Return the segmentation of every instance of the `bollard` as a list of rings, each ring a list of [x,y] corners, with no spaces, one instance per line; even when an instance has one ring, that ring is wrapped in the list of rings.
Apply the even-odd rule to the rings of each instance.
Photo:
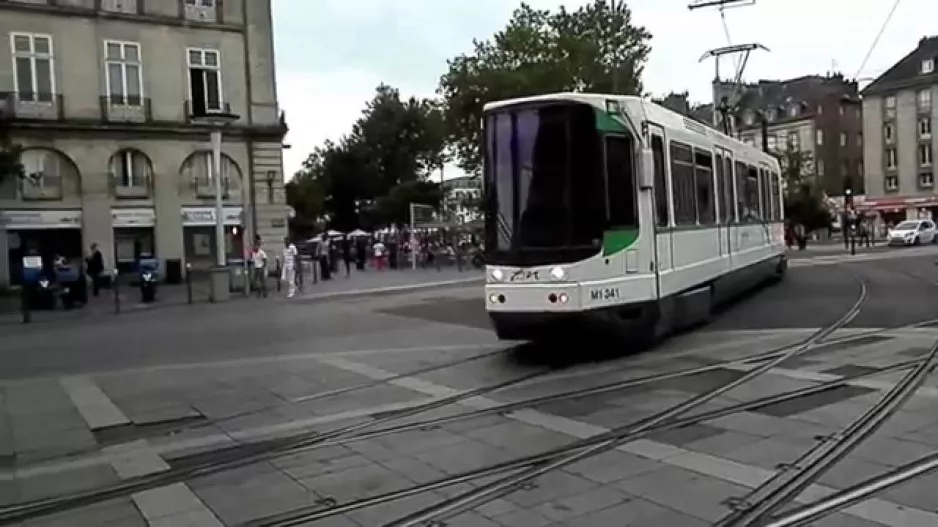
[[[186,263],[185,268],[186,273],[185,278],[187,294],[187,303],[192,305],[193,301],[192,278],[192,268],[191,263]]]
[[[276,289],[277,293],[281,292],[282,284],[282,270],[280,258],[278,257],[276,260],[276,280],[277,284]]]
[[[29,300],[28,289],[25,283],[21,287],[21,295],[20,293],[22,316],[22,322],[25,324],[29,324],[31,321],[31,313],[29,304]]]
[[[119,283],[119,277],[118,270],[114,269],[112,272],[112,286],[114,293],[114,313],[119,315],[121,306],[120,306]]]
[[[853,234],[850,237],[850,249],[851,255],[855,255],[856,253],[856,238]]]

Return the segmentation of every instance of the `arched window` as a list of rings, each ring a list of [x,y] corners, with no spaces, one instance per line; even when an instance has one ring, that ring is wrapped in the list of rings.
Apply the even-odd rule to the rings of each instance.
[[[20,162],[23,167],[24,179],[21,189],[23,199],[61,199],[63,188],[63,179],[73,176],[77,179],[77,171],[72,162],[61,153],[55,150],[43,148],[32,148],[22,152],[20,156]]]
[[[206,197],[214,196],[214,186],[212,156],[211,152],[204,151],[192,154],[183,164],[181,168],[181,177],[195,188],[199,196]],[[222,188],[226,196],[240,192],[241,172],[238,166],[229,156],[222,154],[221,159],[221,176]]]
[[[111,157],[109,165],[110,174],[116,187],[136,189],[148,189],[152,179],[152,165],[149,158],[142,152],[132,149],[122,149]]]

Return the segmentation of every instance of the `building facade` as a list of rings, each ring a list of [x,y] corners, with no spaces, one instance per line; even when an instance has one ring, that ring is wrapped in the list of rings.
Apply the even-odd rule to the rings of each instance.
[[[737,85],[720,81],[714,86],[717,93],[737,102],[732,117],[734,127],[740,139],[761,147],[761,121],[763,117],[769,121],[768,147],[773,151],[794,148],[810,154],[814,173],[827,196],[843,196],[848,188],[854,196],[864,194],[863,136],[862,111],[856,82],[846,80],[839,75],[814,75],[779,81],[763,80],[753,84]]]
[[[442,187],[448,220],[460,224],[467,224],[482,219],[480,201],[482,197],[482,187],[480,178],[467,176],[443,180]]]
[[[287,128],[277,103],[270,0],[0,0],[0,30],[9,53],[0,53],[0,108],[12,141],[24,149],[21,157],[25,178],[3,180],[0,190],[0,284],[18,282],[23,252],[32,249],[73,259],[81,258],[93,242],[99,246],[108,268],[127,268],[143,253],[153,254],[168,271],[183,265],[210,266],[215,260],[215,185],[211,160],[210,129],[193,115],[231,112],[239,117],[224,129],[221,176],[228,257],[242,257],[245,243],[257,233],[272,250],[286,234],[287,210],[283,188],[282,141]]]
[[[938,152],[938,144],[932,130],[938,115],[938,73],[935,69],[938,61],[938,36],[922,38],[918,46],[863,90],[865,148],[867,199],[864,205],[874,212],[886,224],[913,218],[938,218],[938,195],[934,180],[934,160]]]

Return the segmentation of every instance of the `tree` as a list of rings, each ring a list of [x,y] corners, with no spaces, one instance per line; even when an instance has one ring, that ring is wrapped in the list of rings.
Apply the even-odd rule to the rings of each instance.
[[[439,169],[445,161],[445,147],[446,137],[442,111],[438,102],[431,100],[422,100],[414,97],[404,100],[397,89],[384,84],[377,86],[374,98],[368,102],[362,116],[354,125],[350,140],[362,148],[362,153],[368,160],[375,186],[374,195],[385,195],[394,187],[402,183],[426,179],[433,171]]]
[[[387,195],[381,197],[376,200],[374,209],[376,221],[383,224],[395,224],[400,225],[407,224],[410,220],[410,204],[414,203],[438,207],[441,199],[441,189],[438,183],[427,181],[409,181],[397,185],[390,190]]]
[[[11,137],[9,121],[3,113],[2,107],[0,110],[0,185],[3,185],[5,181],[11,178],[17,179],[23,176],[23,168],[20,162],[20,155],[22,148],[17,144],[13,143]]]
[[[775,153],[780,165],[782,179],[785,186],[784,202],[786,218],[795,223],[804,225],[809,231],[828,227],[831,222],[830,214],[827,208],[823,192],[814,175],[812,158],[810,153],[797,149],[790,148]]]
[[[632,24],[631,10],[621,2],[614,13],[605,0],[594,0],[574,11],[561,7],[555,12],[534,9],[525,3],[517,9],[505,28],[486,41],[473,41],[474,51],[448,60],[448,72],[441,77],[439,90],[444,100],[447,129],[461,168],[470,174],[478,174],[481,166],[480,148],[481,138],[480,124],[484,104],[490,101],[561,91],[587,91],[608,93],[612,91],[614,74],[618,77],[620,94],[641,94],[640,76],[650,51],[648,44],[651,36],[643,27]]]
[[[336,143],[328,141],[310,154],[288,193],[288,200],[291,196],[298,215],[329,215],[329,225],[339,230],[351,230],[360,226],[364,215],[375,221],[386,216],[400,218],[395,200],[399,200],[404,188],[412,196],[416,187],[405,185],[423,181],[446,161],[445,148],[445,127],[439,102],[414,98],[402,99],[398,90],[383,84],[376,88],[375,96],[366,105],[362,115],[353,126],[351,132]],[[392,201],[385,200],[380,207],[367,205],[393,192],[395,197]]]

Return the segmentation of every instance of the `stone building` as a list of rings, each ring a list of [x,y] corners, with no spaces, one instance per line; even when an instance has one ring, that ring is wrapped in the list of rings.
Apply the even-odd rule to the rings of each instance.
[[[938,116],[938,70],[938,36],[922,38],[919,45],[864,89],[863,96],[865,147],[867,200],[864,205],[876,213],[886,225],[915,218],[938,218],[938,193],[934,180],[934,160],[938,152],[938,142],[932,128]]]
[[[32,247],[47,255],[81,258],[91,243],[98,243],[108,267],[129,268],[141,253],[153,253],[170,274],[181,265],[210,266],[214,260],[215,187],[211,167],[210,128],[191,119],[199,113],[228,112],[240,116],[224,130],[222,180],[228,257],[243,256],[243,243],[258,234],[272,251],[286,233],[287,213],[283,189],[282,141],[287,128],[277,103],[270,0],[9,0],[0,2],[0,29],[10,53],[0,54],[0,109],[13,141],[25,149],[21,157],[26,177],[3,181],[0,190],[0,284],[18,282],[23,252]]]

